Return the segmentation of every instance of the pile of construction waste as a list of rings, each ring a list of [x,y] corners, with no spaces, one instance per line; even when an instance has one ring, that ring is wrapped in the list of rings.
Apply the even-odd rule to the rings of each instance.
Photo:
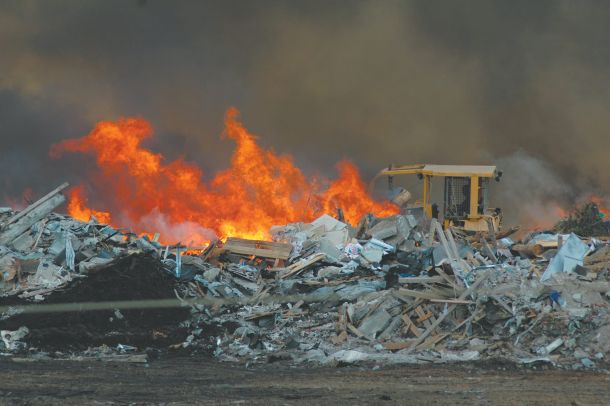
[[[311,222],[272,227],[272,242],[231,238],[195,252],[189,247],[160,245],[157,235],[151,239],[90,221],[85,223],[51,212],[62,202],[61,187],[21,212],[0,208],[0,306],[4,306],[0,322],[0,352],[53,357],[93,357],[143,362],[154,351],[167,350],[209,353],[221,360],[244,362],[287,360],[294,362],[339,363],[366,361],[385,363],[420,363],[501,358],[524,364],[547,363],[570,368],[606,368],[610,350],[609,278],[610,246],[606,241],[581,238],[574,234],[534,233],[517,243],[504,234],[483,233],[469,234],[457,229],[443,229],[437,221],[406,214],[381,219],[367,214],[355,228],[327,214]],[[79,302],[106,303],[107,307],[60,308],[55,317],[28,310],[28,303],[39,303],[39,308]]]

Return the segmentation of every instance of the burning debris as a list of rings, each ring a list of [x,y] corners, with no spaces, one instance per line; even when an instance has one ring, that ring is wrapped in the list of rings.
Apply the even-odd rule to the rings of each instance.
[[[252,362],[288,359],[294,362],[333,363],[367,361],[390,363],[415,363],[504,358],[521,363],[545,362],[575,368],[603,367],[610,350],[609,283],[610,245],[595,238],[582,239],[573,234],[533,234],[517,244],[504,233],[470,232],[451,227],[444,230],[438,220],[401,213],[388,216],[364,215],[355,227],[325,213],[312,221],[275,225],[268,230],[270,240],[235,238],[215,241],[199,251],[179,244],[162,245],[158,234],[151,238],[101,224],[93,217],[86,222],[52,212],[63,200],[64,184],[19,213],[7,208],[0,210],[0,262],[3,314],[0,323],[3,352],[60,358],[81,357],[141,362],[153,351],[177,350],[208,353],[222,360]],[[40,313],[54,308],[58,313]]]
[[[86,200],[86,190],[80,186],[70,191],[68,213],[75,218],[87,222],[92,214],[102,222],[128,227],[140,233],[164,231],[163,238],[168,241],[202,246],[216,238],[237,237],[253,239],[268,239],[271,226],[302,220],[312,220],[324,213],[334,213],[341,208],[347,221],[355,225],[364,214],[371,212],[381,216],[397,214],[399,208],[388,202],[376,202],[370,197],[356,167],[348,161],[338,163],[339,178],[333,181],[320,177],[308,177],[293,163],[292,158],[261,147],[238,119],[236,109],[232,108],[226,113],[223,137],[235,141],[236,147],[230,159],[231,167],[214,175],[208,183],[203,180],[203,171],[197,166],[182,159],[167,162],[162,155],[145,148],[141,143],[153,135],[149,122],[139,118],[122,119],[116,122],[101,122],[85,137],[67,140],[53,146],[50,152],[54,158],[69,152],[87,154],[94,157],[97,171],[90,180],[101,195],[96,199],[106,210],[101,211],[90,208]]]

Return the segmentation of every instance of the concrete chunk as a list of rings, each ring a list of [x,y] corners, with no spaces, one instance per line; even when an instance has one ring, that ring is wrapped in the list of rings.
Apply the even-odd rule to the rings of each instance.
[[[358,328],[365,336],[373,340],[379,332],[384,330],[392,318],[390,314],[384,309],[380,309],[364,319]]]
[[[368,230],[367,234],[373,238],[377,239],[382,240],[389,238],[397,234],[397,230],[396,217],[391,219],[383,220]]]

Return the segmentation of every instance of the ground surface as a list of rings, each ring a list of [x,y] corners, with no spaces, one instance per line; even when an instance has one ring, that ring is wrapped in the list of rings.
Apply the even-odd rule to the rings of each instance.
[[[442,365],[385,367],[374,370],[373,366],[325,367],[295,367],[279,364],[268,364],[248,367],[222,363],[205,358],[167,358],[151,362],[148,366],[141,364],[63,361],[18,362],[0,359],[0,404],[139,404],[143,403],[202,404],[382,404],[469,404],[601,405],[610,403],[610,374],[523,369],[509,365],[492,364],[480,365]]]

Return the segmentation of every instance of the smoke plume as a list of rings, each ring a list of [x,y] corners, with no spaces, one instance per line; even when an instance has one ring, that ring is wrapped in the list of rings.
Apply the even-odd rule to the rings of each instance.
[[[477,0],[469,2],[391,1],[224,2],[98,1],[9,1],[0,3],[0,198],[19,198],[28,187],[36,197],[65,180],[82,183],[93,166],[83,157],[67,156],[56,162],[47,157],[49,146],[63,139],[84,136],[100,120],[114,120],[124,116],[141,116],[151,121],[158,135],[148,146],[172,159],[182,156],[199,164],[206,175],[226,166],[231,146],[219,140],[224,113],[231,104],[240,108],[245,125],[261,137],[262,145],[294,156],[296,163],[310,172],[332,173],[334,163],[346,157],[356,162],[366,178],[390,163],[498,164],[504,171],[503,182],[494,188],[506,214],[523,209],[532,219],[553,216],[549,202],[568,204],[587,192],[606,195],[610,192],[606,153],[610,146],[610,88],[609,3],[586,1],[501,1]]]

